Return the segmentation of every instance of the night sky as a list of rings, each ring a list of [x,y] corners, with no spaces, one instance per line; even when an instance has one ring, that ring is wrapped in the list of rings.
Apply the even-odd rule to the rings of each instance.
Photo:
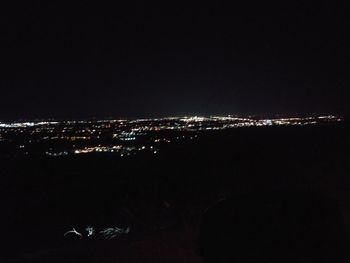
[[[349,116],[349,65],[350,51],[348,10],[346,6],[318,1],[299,1],[268,4],[264,1],[225,5],[214,1],[210,4],[181,4],[175,0],[162,5],[127,1],[128,3],[107,6],[98,3],[62,4],[46,3],[42,5],[27,1],[21,4],[15,3],[1,7],[0,82],[1,91],[0,120],[45,118],[136,117],[150,117],[184,115],[239,114],[270,115],[338,114]]]

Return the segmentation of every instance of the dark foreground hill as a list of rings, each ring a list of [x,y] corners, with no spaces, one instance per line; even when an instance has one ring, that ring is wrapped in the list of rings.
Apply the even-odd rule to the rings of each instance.
[[[51,158],[45,157],[1,157],[1,175],[2,225],[1,238],[4,250],[1,261],[24,262],[201,262],[198,237],[201,218],[207,209],[223,199],[238,195],[247,194],[286,192],[306,192],[310,195],[324,195],[335,201],[339,207],[346,230],[350,225],[350,126],[345,123],[326,126],[242,128],[223,131],[214,131],[201,134],[195,142],[185,142],[164,146],[159,155],[146,154],[123,158],[107,155],[93,155]],[[112,226],[130,226],[130,233],[111,240],[95,237],[72,240],[62,235],[73,227],[82,231],[89,225],[99,229]]]

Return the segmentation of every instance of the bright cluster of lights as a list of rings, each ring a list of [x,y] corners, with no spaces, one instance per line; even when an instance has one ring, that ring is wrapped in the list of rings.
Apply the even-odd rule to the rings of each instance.
[[[152,146],[149,147],[145,146],[134,147],[136,146],[125,146],[121,145],[109,146],[103,146],[99,145],[101,146],[91,147],[85,147],[80,149],[76,149],[72,152],[75,154],[79,154],[100,153],[119,153],[121,157],[122,156],[128,156],[133,155],[140,151],[150,151],[154,153],[156,153],[159,151]]]
[[[111,147],[105,146],[87,147],[81,148],[83,149],[78,149],[74,150],[74,154],[80,154],[96,152],[116,152],[120,151],[123,147],[120,145],[116,145]]]
[[[274,118],[240,117],[228,115],[230,116],[218,116],[202,117],[198,116],[170,117],[154,119],[114,120],[98,120],[64,121],[60,122],[54,121],[0,123],[0,142],[11,142],[17,144],[15,148],[25,154],[30,154],[32,149],[37,148],[28,146],[39,144],[44,145],[48,148],[42,152],[48,156],[63,156],[73,154],[106,153],[119,153],[120,156],[125,156],[132,155],[140,151],[146,150],[152,153],[157,153],[163,144],[181,140],[193,140],[199,135],[204,132],[246,127],[281,126],[300,126],[333,123],[344,121],[341,117],[330,115],[326,116],[281,118]]]
[[[31,127],[40,126],[55,125],[59,123],[57,122],[24,122],[6,123],[1,123],[0,121],[0,128],[20,128]]]

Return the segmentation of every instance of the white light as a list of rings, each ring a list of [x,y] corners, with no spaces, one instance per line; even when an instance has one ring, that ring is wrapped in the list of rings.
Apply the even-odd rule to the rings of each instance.
[[[68,231],[65,233],[64,232],[64,236],[68,235],[69,234],[74,234],[80,237],[81,239],[83,236],[83,235],[77,231],[76,231],[74,227],[72,230]]]

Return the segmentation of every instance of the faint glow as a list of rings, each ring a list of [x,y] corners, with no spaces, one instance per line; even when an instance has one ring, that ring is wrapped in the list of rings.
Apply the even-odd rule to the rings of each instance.
[[[112,228],[108,228],[104,229],[99,233],[101,234],[107,239],[112,239],[117,237],[122,234],[128,234],[130,232],[130,228],[129,227],[123,228],[114,227]]]

